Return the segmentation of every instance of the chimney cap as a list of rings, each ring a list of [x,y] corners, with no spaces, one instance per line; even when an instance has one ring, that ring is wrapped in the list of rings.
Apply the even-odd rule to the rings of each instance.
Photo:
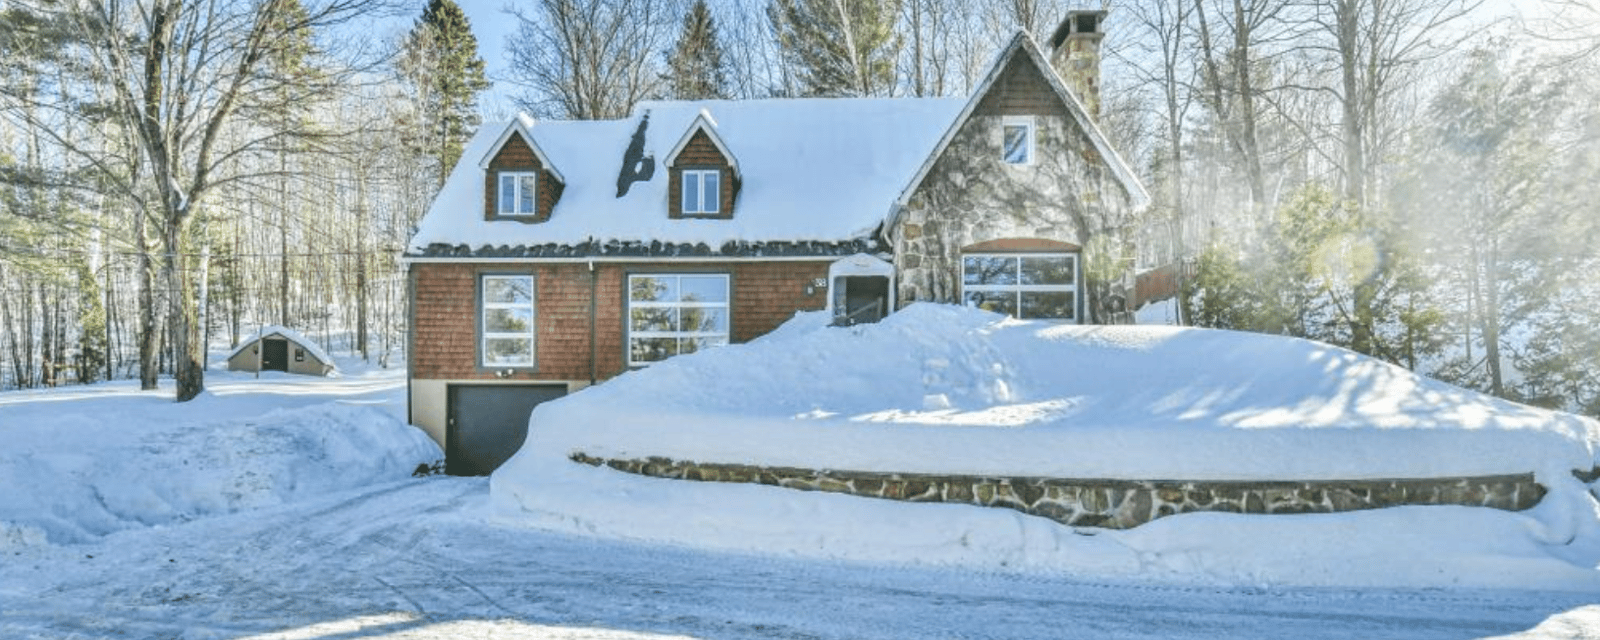
[[[1053,49],[1058,48],[1070,37],[1103,36],[1104,32],[1101,25],[1109,11],[1102,9],[1096,10],[1084,9],[1068,10],[1065,17],[1054,33],[1050,41]]]

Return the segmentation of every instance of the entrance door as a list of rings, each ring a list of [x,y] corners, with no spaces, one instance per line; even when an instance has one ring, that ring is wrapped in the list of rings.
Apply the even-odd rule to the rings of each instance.
[[[261,370],[288,371],[288,341],[281,339],[261,339]]]
[[[834,278],[834,325],[847,326],[865,323],[876,323],[889,313],[889,278],[885,276],[868,276],[842,276]]]
[[[446,470],[450,475],[467,476],[488,475],[518,451],[525,441],[531,412],[540,403],[560,397],[567,393],[566,385],[450,385],[447,396]]]

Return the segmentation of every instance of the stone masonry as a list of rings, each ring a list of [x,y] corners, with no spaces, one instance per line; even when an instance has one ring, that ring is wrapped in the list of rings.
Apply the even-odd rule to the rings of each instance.
[[[642,459],[602,459],[579,452],[571,454],[572,461],[650,477],[709,482],[747,483],[903,501],[955,503],[1012,509],[1068,525],[1128,529],[1161,517],[1190,512],[1220,512],[1258,514],[1332,513],[1410,505],[1464,505],[1519,511],[1534,507],[1547,492],[1530,474],[1420,479],[1286,481],[1139,481],[861,472],[689,462],[657,457]]]

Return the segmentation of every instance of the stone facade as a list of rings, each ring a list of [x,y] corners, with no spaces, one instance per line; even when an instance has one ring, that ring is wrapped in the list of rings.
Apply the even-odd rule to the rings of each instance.
[[[879,473],[687,462],[658,457],[622,460],[597,458],[580,452],[570,456],[573,461],[651,477],[708,482],[748,483],[904,501],[952,503],[1008,508],[1068,525],[1128,529],[1161,517],[1189,512],[1220,512],[1258,514],[1332,513],[1410,505],[1464,505],[1518,511],[1534,507],[1547,492],[1530,474],[1422,479],[1291,481],[1267,482],[1229,481],[1139,481]]]
[[[897,300],[901,306],[918,301],[961,302],[961,249],[975,244],[1002,239],[1044,239],[1086,247],[1079,273],[1090,271],[1095,258],[1090,239],[1100,235],[1115,240],[1114,247],[1134,214],[1131,195],[1102,158],[1083,126],[1068,110],[1042,74],[1055,73],[1028,55],[1014,55],[987,95],[982,98],[909,197],[895,227],[889,230],[898,278]],[[1006,117],[1028,116],[1034,121],[1035,151],[1032,163],[1008,165],[1001,157],[1002,126]],[[1091,322],[1108,321],[1098,310],[1088,314],[1080,301],[1079,317]],[[1080,291],[1103,286],[1080,278]]]

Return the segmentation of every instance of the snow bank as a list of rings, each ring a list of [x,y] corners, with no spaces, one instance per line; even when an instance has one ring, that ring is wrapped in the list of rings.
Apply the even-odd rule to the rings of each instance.
[[[1594,466],[1598,426],[1590,420],[1509,403],[1416,376],[1401,369],[1330,346],[1286,338],[1174,327],[1082,327],[1020,322],[971,309],[916,304],[877,325],[827,329],[820,314],[804,314],[763,339],[664,362],[535,409],[527,445],[491,478],[493,504],[509,518],[532,526],[722,549],[826,557],[1147,577],[1169,575],[1234,583],[1482,585],[1600,588],[1595,502],[1569,470]],[[666,457],[683,460],[862,471],[1128,479],[1234,480],[1406,478],[1536,472],[1552,492],[1538,509],[1523,513],[1444,507],[1308,516],[1179,515],[1126,532],[1079,531],[1015,512],[960,505],[903,503],[749,485],[686,482],[632,476],[567,460],[576,451],[608,458]]]
[[[541,408],[535,420],[541,450],[565,455],[576,450],[604,458],[660,456],[684,460],[847,470],[1074,478],[1220,480],[1429,478],[1591,468],[1600,426],[1589,420],[1507,402],[1420,377],[1400,368],[1327,345],[1273,336],[1173,327],[1087,327],[1018,322],[976,310],[917,304],[872,327],[803,331],[818,320],[805,318],[761,341],[665,362]]]
[[[409,477],[417,466],[443,457],[427,435],[376,407],[329,404],[268,412],[255,418],[235,417],[167,423],[137,412],[105,415],[69,413],[52,417],[47,425],[7,424],[7,428],[29,426],[56,432],[59,441],[21,439],[21,444],[0,453],[0,526],[0,547],[79,542],[128,528],[176,523],[203,517],[298,501],[319,495]],[[195,402],[221,404],[215,397],[204,396]]]

